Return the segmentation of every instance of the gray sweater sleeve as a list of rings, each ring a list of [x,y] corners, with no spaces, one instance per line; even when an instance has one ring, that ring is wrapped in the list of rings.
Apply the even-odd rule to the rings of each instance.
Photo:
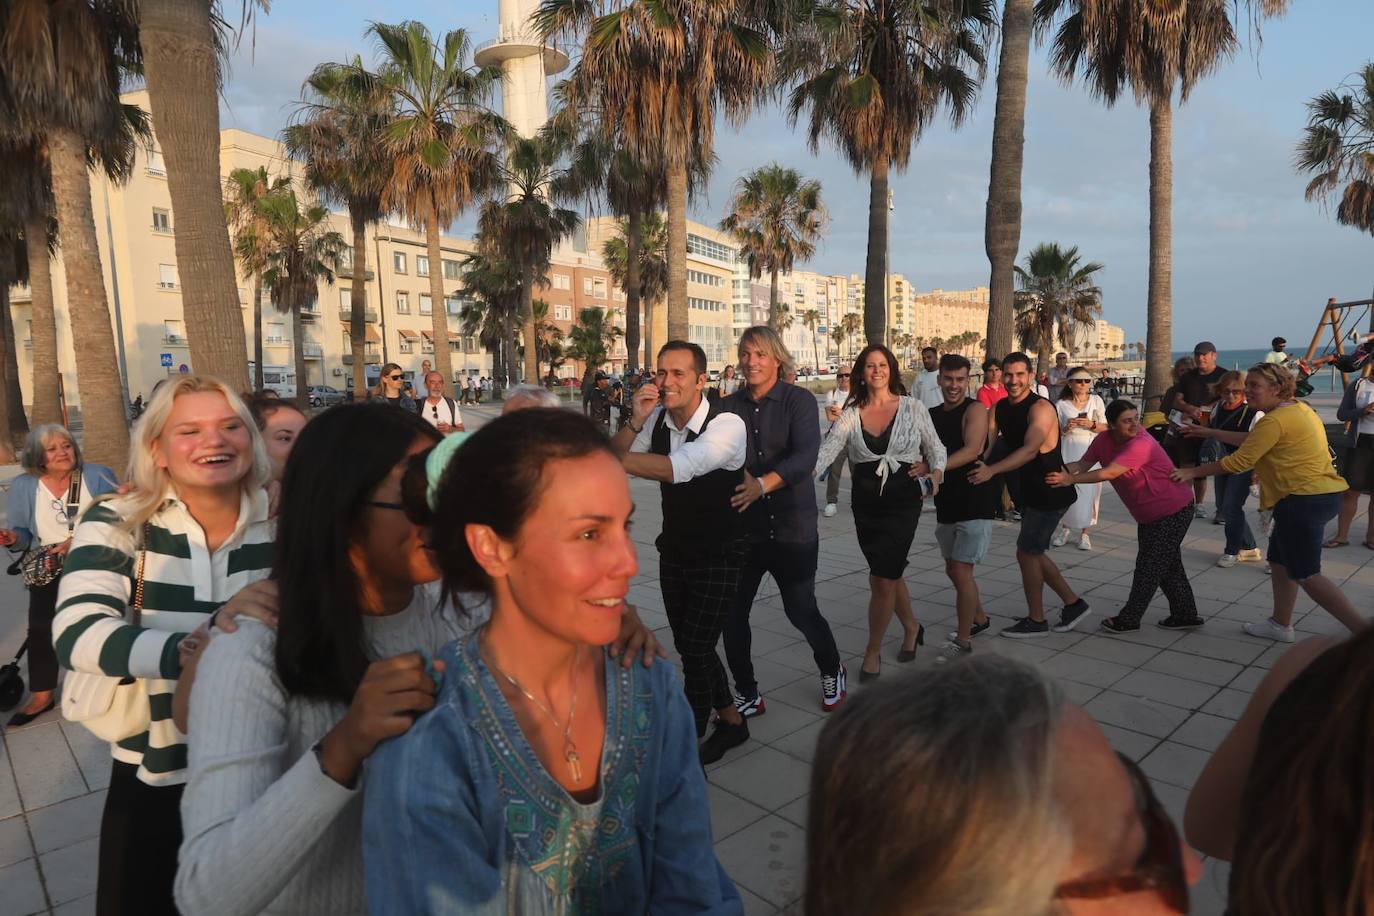
[[[1365,380],[1361,378],[1354,381],[1347,386],[1344,392],[1342,400],[1337,410],[1337,419],[1342,422],[1359,422],[1361,412],[1356,405],[1356,397],[1359,385]]]

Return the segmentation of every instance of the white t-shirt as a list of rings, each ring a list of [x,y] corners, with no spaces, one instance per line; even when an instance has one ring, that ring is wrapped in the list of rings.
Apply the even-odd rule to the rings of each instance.
[[[66,514],[66,501],[68,493],[65,489],[60,495],[54,495],[40,479],[35,495],[34,516],[36,528],[33,533],[35,546],[48,546],[63,543],[70,536]],[[87,482],[83,474],[80,490],[78,515],[90,505],[93,499],[88,488]]]
[[[831,390],[827,395],[826,406],[830,408],[842,409],[846,400],[851,392],[841,391],[838,387]]]
[[[915,389],[914,395],[929,411],[938,407],[943,403],[943,395],[938,384],[938,371],[930,371],[922,370],[916,376],[914,385]]]
[[[431,402],[428,398],[421,403],[421,413],[424,419],[437,427],[441,422],[455,427],[462,424],[461,412],[456,402],[446,398],[442,398],[437,402]]]

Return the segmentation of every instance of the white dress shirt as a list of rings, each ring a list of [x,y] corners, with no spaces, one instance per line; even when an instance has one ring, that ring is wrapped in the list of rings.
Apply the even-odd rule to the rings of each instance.
[[[710,410],[710,403],[704,397],[684,428],[678,429],[671,414],[666,415],[665,425],[670,437],[669,457],[673,470],[673,483],[683,483],[716,470],[738,470],[744,466],[747,453],[747,432],[742,418],[730,412],[719,413],[702,433],[702,429]],[[653,431],[664,409],[660,406],[654,409],[635,438],[630,451],[637,453],[650,453]],[[695,440],[686,442],[688,431],[699,434]]]
[[[421,402],[421,411],[423,418],[436,427],[442,422],[455,427],[462,424],[461,412],[457,405],[456,401],[451,402],[446,398],[442,397],[436,402],[432,402],[428,398]]]

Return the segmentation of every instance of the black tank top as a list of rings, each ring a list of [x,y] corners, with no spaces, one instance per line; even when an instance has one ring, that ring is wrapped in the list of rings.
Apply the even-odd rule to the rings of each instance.
[[[938,524],[948,524],[977,519],[993,519],[1000,491],[992,482],[975,487],[966,476],[975,465],[972,461],[960,467],[947,467],[941,487],[935,498]],[[947,411],[943,404],[930,410],[931,419],[938,436],[950,456],[964,447],[962,425],[969,406],[978,402],[966,398],[963,403]]]
[[[1020,468],[1021,502],[1031,509],[1049,511],[1065,508],[1076,501],[1076,493],[1073,487],[1056,488],[1044,483],[1046,473],[1063,470],[1064,464],[1058,439],[1057,419],[1055,429],[1056,441],[1053,448],[1036,456]],[[1032,406],[1037,402],[1050,403],[1032,391],[1020,403],[1013,403],[1009,397],[997,402],[995,410],[997,426],[1009,451],[1015,451],[1024,445]]]

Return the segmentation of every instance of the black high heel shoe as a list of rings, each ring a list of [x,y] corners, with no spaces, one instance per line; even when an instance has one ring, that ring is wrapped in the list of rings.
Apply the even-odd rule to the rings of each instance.
[[[900,663],[908,663],[914,661],[916,657],[916,650],[915,646],[920,646],[924,645],[924,626],[918,623],[918,631],[914,646],[911,650],[899,649],[896,660]]]

